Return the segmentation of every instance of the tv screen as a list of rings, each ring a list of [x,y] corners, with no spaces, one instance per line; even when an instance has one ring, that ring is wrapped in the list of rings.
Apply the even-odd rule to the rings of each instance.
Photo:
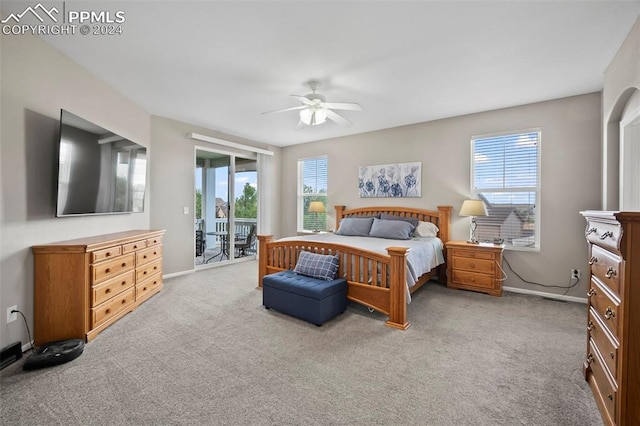
[[[81,215],[143,212],[146,181],[146,148],[67,111],[61,110],[58,165],[57,217]]]

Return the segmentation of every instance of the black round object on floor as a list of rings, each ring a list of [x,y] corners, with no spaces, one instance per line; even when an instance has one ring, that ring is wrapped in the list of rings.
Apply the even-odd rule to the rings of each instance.
[[[78,357],[82,354],[85,344],[84,340],[80,339],[67,339],[48,343],[41,345],[32,355],[28,357],[23,366],[23,370],[33,370],[62,364],[70,361]]]

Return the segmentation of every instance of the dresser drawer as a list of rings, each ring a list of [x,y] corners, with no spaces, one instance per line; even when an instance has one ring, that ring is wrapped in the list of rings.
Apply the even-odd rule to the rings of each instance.
[[[162,259],[159,259],[144,265],[136,269],[136,282],[138,283],[143,281],[147,278],[152,276],[162,271]]]
[[[602,321],[592,308],[589,309],[588,330],[590,339],[595,343],[612,377],[617,377],[617,367],[618,345],[606,330],[606,326],[602,322]]]
[[[492,260],[486,260],[477,258],[473,258],[459,257],[454,256],[452,260],[452,265],[454,270],[462,270],[475,272],[493,275],[495,272],[495,262]]]
[[[91,309],[92,315],[92,328],[93,328],[108,320],[129,307],[135,302],[135,289],[131,288],[102,304],[97,307]]]
[[[122,246],[118,245],[118,246],[109,247],[109,248],[96,251],[91,253],[91,263],[95,263],[109,259],[111,259],[121,255],[122,253]]]
[[[591,273],[597,277],[600,281],[606,285],[615,293],[619,296],[620,290],[620,274],[622,263],[619,257],[616,255],[607,251],[601,247],[594,245],[593,244],[591,256],[589,263],[591,266]]]
[[[594,396],[600,399],[602,404],[607,412],[607,414],[611,419],[615,419],[616,411],[617,386],[612,380],[605,368],[600,354],[596,348],[594,342],[590,340],[587,358],[591,371],[591,376],[588,381],[593,381],[597,392],[594,392]]]
[[[147,245],[146,240],[140,240],[131,243],[125,244],[121,247],[123,247],[123,253],[130,253],[147,247]]]
[[[600,284],[597,278],[592,277],[591,282],[591,287],[588,293],[590,305],[615,338],[619,338],[618,328],[619,320],[619,303],[614,296],[607,293],[604,285]]]
[[[136,300],[142,299],[153,293],[157,292],[163,285],[162,275],[163,274],[159,273],[151,277],[136,285]]]
[[[134,261],[135,259],[134,254],[130,254],[121,256],[112,260],[99,263],[92,266],[92,277],[94,285],[107,280],[124,272],[134,269],[135,266]]]
[[[495,254],[491,252],[487,251],[472,250],[464,249],[459,249],[455,248],[451,250],[451,255],[454,257],[459,257],[475,259],[487,259],[491,260],[495,259]]]
[[[591,218],[588,221],[587,228],[585,234],[588,241],[592,243],[614,251],[619,251],[620,240],[622,235],[621,228],[619,224],[598,221]]]
[[[493,289],[495,286],[495,281],[493,276],[488,275],[479,273],[457,270],[453,270],[452,283],[457,284],[465,285],[487,289]]]
[[[138,267],[145,264],[162,257],[162,246],[157,246],[153,247],[147,249],[138,251],[136,254],[136,264]]]
[[[148,247],[155,245],[161,244],[163,240],[163,238],[162,236],[158,236],[156,237],[150,238],[146,240],[147,246]]]
[[[135,273],[132,269],[131,271],[115,277],[96,286],[92,287],[92,308],[115,296],[121,292],[135,285]]]

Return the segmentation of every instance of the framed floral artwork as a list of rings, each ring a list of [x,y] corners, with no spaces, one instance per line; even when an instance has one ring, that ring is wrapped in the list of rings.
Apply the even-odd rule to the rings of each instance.
[[[359,180],[358,184],[360,197],[421,197],[421,162],[414,162],[410,163],[402,163],[382,165],[364,166],[359,166]]]

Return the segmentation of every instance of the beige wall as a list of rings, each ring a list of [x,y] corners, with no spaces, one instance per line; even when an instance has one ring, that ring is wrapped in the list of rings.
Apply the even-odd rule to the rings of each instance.
[[[221,149],[227,152],[242,153],[237,150],[191,139],[186,136],[192,132],[237,143],[276,151],[276,162],[281,148],[274,148],[236,137],[163,117],[153,116],[151,120],[151,132],[153,144],[153,155],[151,159],[151,180],[154,184],[151,190],[152,204],[151,227],[167,229],[164,240],[164,260],[163,269],[165,274],[175,274],[194,270],[194,210],[195,197],[194,180],[196,147],[207,149]],[[260,197],[276,196],[277,182],[259,182],[258,193]],[[184,207],[188,207],[190,213],[185,215],[183,211]]]
[[[24,345],[29,341],[22,319],[6,325],[5,314],[8,307],[17,305],[29,321],[29,327],[33,331],[33,257],[30,246],[98,234],[149,227],[149,198],[147,197],[144,213],[86,217],[55,218],[55,205],[57,162],[57,142],[61,108],[81,116],[121,135],[148,147],[150,143],[150,115],[136,105],[38,38],[31,36],[2,36],[0,38],[2,56],[1,71],[1,126],[0,165],[2,193],[0,211],[0,246],[1,260],[0,311],[3,319],[0,323],[0,348],[19,339]]]
[[[283,203],[281,229],[284,235],[293,235],[296,230],[296,163],[299,158],[328,154],[329,170],[329,205],[344,204],[349,208],[370,205],[403,205],[425,208],[434,208],[438,205],[450,205],[454,207],[452,222],[452,235],[454,239],[468,239],[468,219],[457,216],[462,201],[470,195],[470,136],[475,135],[540,127],[542,131],[541,154],[541,249],[539,253],[508,251],[505,256],[517,272],[528,280],[545,284],[565,286],[569,284],[571,268],[579,268],[586,277],[586,245],[584,237],[584,222],[578,211],[599,207],[600,199],[600,136],[601,132],[600,93],[596,93],[551,101],[429,122],[290,147],[283,149],[282,166],[282,199]],[[362,199],[357,196],[358,166],[410,161],[422,161],[422,197],[399,199]],[[548,289],[523,283],[508,270],[509,277],[503,285],[553,293],[564,293],[557,289]],[[588,283],[584,282],[567,292],[569,296],[584,297]]]
[[[639,17],[604,73],[603,98],[602,104],[603,118],[602,159],[603,179],[603,193],[602,208],[606,210],[619,210],[619,123],[624,114],[635,110],[640,102],[639,98],[640,86],[640,19]]]

